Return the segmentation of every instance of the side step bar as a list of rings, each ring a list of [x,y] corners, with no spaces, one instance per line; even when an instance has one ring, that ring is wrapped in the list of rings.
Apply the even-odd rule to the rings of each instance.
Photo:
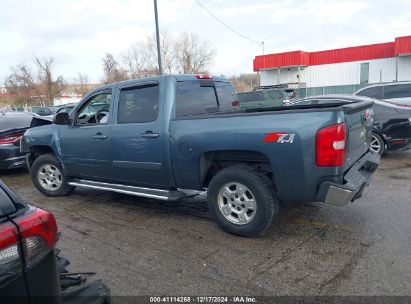
[[[142,187],[138,187],[126,185],[116,184],[86,180],[73,180],[67,183],[72,186],[103,190],[115,192],[132,195],[162,200],[171,201],[176,201],[188,197],[192,197],[201,193],[200,191],[188,190],[169,190],[148,188]]]

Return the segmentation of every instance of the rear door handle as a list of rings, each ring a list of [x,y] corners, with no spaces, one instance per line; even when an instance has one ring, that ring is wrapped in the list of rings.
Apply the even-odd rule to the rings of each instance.
[[[107,136],[99,132],[100,133],[97,133],[94,135],[93,136],[94,139],[107,139]]]
[[[146,132],[141,134],[142,137],[145,138],[155,138],[159,137],[159,134],[158,133],[154,133],[151,131],[146,131]]]

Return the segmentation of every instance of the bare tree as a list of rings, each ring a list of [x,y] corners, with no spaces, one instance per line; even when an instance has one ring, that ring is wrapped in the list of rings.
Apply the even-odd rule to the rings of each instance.
[[[238,76],[233,76],[229,78],[229,80],[237,92],[245,92],[250,91],[253,89],[258,86],[258,75],[256,74],[242,74]]]
[[[65,87],[65,83],[63,77],[59,76],[54,80],[53,74],[53,70],[54,58],[51,57],[47,58],[42,58],[36,57],[35,60],[38,70],[38,77],[40,90],[42,94],[39,96],[43,101],[43,95],[47,101],[52,105],[54,98],[60,96]]]
[[[195,33],[182,32],[176,42],[174,50],[176,58],[179,73],[189,74],[203,72],[205,72],[207,68],[212,62],[215,52],[209,45],[207,41],[201,41],[198,35]]]
[[[177,38],[167,32],[160,33],[160,49],[164,71],[169,74],[176,73],[192,73],[205,72],[212,61],[215,54],[214,50],[210,48],[208,42],[200,40],[199,35],[192,33],[181,33]],[[121,62],[129,77],[134,78],[158,75],[159,71],[158,68],[156,39],[155,35],[151,35],[144,41],[138,42],[130,46],[125,52],[121,54]],[[113,57],[108,58],[111,65],[104,71],[107,78],[107,72],[116,68],[118,64]]]
[[[126,71],[124,69],[120,68],[119,64],[112,54],[110,53],[106,53],[105,57],[101,60],[103,60],[104,78],[103,82],[107,84],[108,83],[110,83],[124,80],[128,79]]]
[[[5,81],[5,85],[10,93],[15,95],[15,102],[20,104],[27,100],[30,96],[35,95],[40,100],[41,94],[39,88],[36,82],[29,65],[23,63],[15,66],[11,67],[11,74],[7,77]]]
[[[92,87],[89,83],[89,79],[87,75],[80,73],[79,74],[78,72],[77,77],[74,78],[74,93],[79,94],[77,95],[83,96],[87,93],[89,92]]]
[[[160,32],[160,50],[163,68],[165,73],[171,74],[176,72],[176,59],[175,46],[176,42],[172,35],[166,31]],[[146,47],[146,57],[149,63],[151,71],[156,69],[158,74],[158,62],[157,55],[156,36],[153,34],[147,38]]]
[[[133,79],[134,78],[144,77],[147,76],[151,76],[146,74],[147,68],[147,57],[146,59],[145,45],[140,42],[132,45],[124,52],[121,55],[121,59],[128,73],[129,78]]]

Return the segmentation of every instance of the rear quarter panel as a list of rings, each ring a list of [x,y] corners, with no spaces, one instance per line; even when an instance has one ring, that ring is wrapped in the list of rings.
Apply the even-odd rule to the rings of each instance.
[[[342,111],[338,111],[315,109],[314,111],[300,110],[222,115],[209,116],[201,118],[185,119],[175,119],[170,122],[172,168],[177,187],[183,188],[202,189],[199,169],[200,158],[205,152],[231,150],[260,152],[269,158],[278,194],[281,200],[310,201],[315,200],[318,184],[324,180],[338,182],[342,181],[343,168],[318,168],[315,164],[315,140],[316,132],[322,127],[343,121],[344,115]],[[263,142],[268,132],[281,132],[295,135],[293,143]]]

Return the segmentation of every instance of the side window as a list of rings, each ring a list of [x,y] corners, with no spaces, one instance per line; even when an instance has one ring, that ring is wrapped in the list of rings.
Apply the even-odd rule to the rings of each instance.
[[[411,97],[411,84],[403,84],[399,85],[388,85],[384,87],[384,99],[401,98],[407,97]]]
[[[187,81],[177,82],[176,91],[176,117],[180,117],[188,115],[204,114],[218,110],[218,106],[217,101],[215,87],[201,87],[199,81],[193,80],[195,81]]]
[[[264,101],[265,99],[263,93],[259,92],[252,92],[251,95],[251,101]]]
[[[119,124],[134,123],[142,123],[155,121],[157,119],[159,111],[159,85],[151,85],[149,86],[145,86],[122,89],[120,92],[118,114],[118,120],[117,118]]]
[[[248,92],[246,93],[239,93],[238,96],[240,102],[249,102],[264,101],[264,97],[262,93],[260,92]]]
[[[284,99],[283,97],[283,93],[281,91],[277,90],[270,90],[269,92],[268,90],[268,95],[269,95],[271,99],[278,99],[282,100]]]
[[[76,124],[79,125],[96,124],[100,124],[107,123],[111,104],[111,93],[105,92],[107,93],[101,93],[94,96],[89,99],[80,109],[77,115]]]
[[[363,90],[356,94],[356,95],[360,96],[364,96],[377,99],[382,99],[382,86],[376,86],[378,87],[373,87],[366,89]]]

